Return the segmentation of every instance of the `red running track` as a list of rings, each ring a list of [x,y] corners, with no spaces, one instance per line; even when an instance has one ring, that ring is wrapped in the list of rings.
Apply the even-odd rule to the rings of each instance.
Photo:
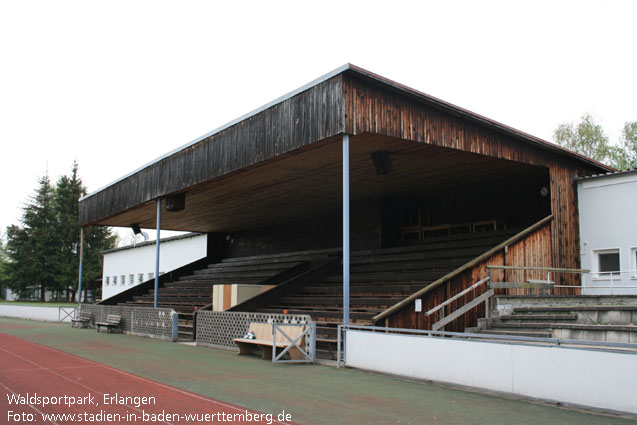
[[[72,423],[87,424],[91,423],[104,424],[177,424],[196,423],[219,424],[292,424],[283,418],[277,418],[278,412],[261,413],[209,398],[132,374],[89,360],[0,332],[0,393],[1,399],[0,424],[27,423],[64,425]],[[16,404],[17,395],[26,396],[27,392],[31,397],[27,404]],[[116,393],[118,398],[111,399]]]

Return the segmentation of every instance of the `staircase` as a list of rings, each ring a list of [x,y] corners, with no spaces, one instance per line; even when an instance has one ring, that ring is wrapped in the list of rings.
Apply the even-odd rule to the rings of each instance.
[[[629,343],[637,343],[637,296],[496,296],[491,319],[479,319],[478,328],[467,328],[466,332],[502,335],[568,339],[587,341],[595,341]]]

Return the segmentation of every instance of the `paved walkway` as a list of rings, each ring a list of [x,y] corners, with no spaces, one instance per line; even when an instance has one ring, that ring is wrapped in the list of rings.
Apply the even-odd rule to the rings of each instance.
[[[301,424],[454,424],[461,425],[472,424],[505,425],[518,424],[570,424],[577,425],[600,424],[635,424],[635,420],[594,414],[588,412],[458,390],[436,385],[377,375],[356,370],[306,365],[277,365],[252,357],[238,357],[232,352],[201,347],[197,347],[119,334],[99,334],[89,329],[74,329],[65,325],[0,318],[0,331],[33,341],[182,389],[261,412],[279,412],[283,410],[291,414],[291,420]]]

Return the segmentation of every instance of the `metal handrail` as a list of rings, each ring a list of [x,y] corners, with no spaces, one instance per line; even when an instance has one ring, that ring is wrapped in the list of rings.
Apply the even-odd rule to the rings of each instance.
[[[351,324],[339,324],[337,332],[338,334],[337,345],[337,369],[346,363],[346,355],[345,332],[349,330],[356,330],[387,333],[392,333],[403,334],[426,337],[448,337],[466,340],[476,340],[488,343],[512,344],[519,343],[526,343],[530,345],[542,345],[551,344],[556,347],[575,349],[593,349],[601,351],[611,351],[615,352],[619,350],[624,353],[633,353],[632,349],[637,349],[637,344],[633,343],[608,342],[604,341],[587,341],[568,339],[491,334],[456,332],[413,329]]]
[[[593,271],[586,269],[574,269],[560,268],[540,267],[487,265],[486,268],[489,273],[493,270],[512,270],[535,271],[545,271],[550,275],[552,273],[570,273],[584,275],[590,275],[593,281],[610,281],[610,285],[599,285],[595,284],[585,285],[565,285],[555,284],[551,285],[552,288],[591,289],[611,289],[611,295],[613,295],[613,289],[632,289],[637,288],[637,285],[623,285],[619,286],[612,283],[624,280],[615,278],[616,275],[629,274],[629,279],[633,279],[637,278],[637,270],[628,270],[603,272]]]

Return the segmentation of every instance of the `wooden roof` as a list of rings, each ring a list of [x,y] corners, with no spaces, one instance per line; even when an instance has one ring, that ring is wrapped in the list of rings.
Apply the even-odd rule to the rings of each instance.
[[[346,132],[351,134],[351,195],[353,200],[386,194],[404,194],[444,186],[483,184],[510,176],[538,173],[537,168],[559,161],[583,174],[611,170],[606,166],[547,142],[378,76],[353,65],[347,65],[158,159],[80,200],[80,221],[82,225],[102,225],[125,226],[138,222],[142,227],[154,227],[156,198],[179,193],[186,193],[186,210],[164,214],[162,229],[197,231],[227,231],[251,228],[284,221],[304,214],[334,211],[340,208],[341,156],[340,136]],[[378,150],[390,150],[396,171],[386,176],[377,176],[369,154]]]

